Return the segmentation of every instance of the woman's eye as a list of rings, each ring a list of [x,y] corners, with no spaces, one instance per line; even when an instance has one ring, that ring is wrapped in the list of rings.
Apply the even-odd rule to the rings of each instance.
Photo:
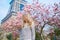
[[[27,22],[25,21],[24,21],[25,23]]]

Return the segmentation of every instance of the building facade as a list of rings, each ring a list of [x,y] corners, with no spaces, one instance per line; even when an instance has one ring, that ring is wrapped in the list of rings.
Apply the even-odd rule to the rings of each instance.
[[[1,21],[1,24],[8,20],[11,16],[16,16],[16,13],[22,10],[23,10],[24,5],[28,2],[24,0],[11,0],[10,5],[10,9],[9,7],[8,13],[5,18],[4,17]]]

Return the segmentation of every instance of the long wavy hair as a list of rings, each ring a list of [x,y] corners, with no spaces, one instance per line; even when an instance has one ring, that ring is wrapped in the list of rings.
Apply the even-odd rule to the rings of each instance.
[[[23,17],[23,24],[27,24],[26,23],[31,27],[32,27],[32,25],[34,22],[30,15],[31,14],[24,14]]]

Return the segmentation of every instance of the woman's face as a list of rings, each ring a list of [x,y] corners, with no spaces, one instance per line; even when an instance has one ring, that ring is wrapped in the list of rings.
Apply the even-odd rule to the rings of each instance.
[[[23,15],[23,22],[25,22],[26,23],[28,19],[26,15]]]

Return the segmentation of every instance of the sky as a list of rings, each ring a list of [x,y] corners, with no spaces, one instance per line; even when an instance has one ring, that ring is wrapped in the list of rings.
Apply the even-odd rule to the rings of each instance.
[[[10,5],[9,6],[9,2],[12,0],[1,0],[0,3],[0,23],[2,19],[6,16]]]
[[[1,0],[0,3],[0,23],[2,19],[7,15],[10,5],[9,2],[12,0]],[[52,4],[56,2],[58,2],[56,3],[60,2],[59,0],[39,0],[39,2],[45,4],[43,3],[48,4]],[[29,4],[30,3],[31,5],[32,0],[27,0]]]

